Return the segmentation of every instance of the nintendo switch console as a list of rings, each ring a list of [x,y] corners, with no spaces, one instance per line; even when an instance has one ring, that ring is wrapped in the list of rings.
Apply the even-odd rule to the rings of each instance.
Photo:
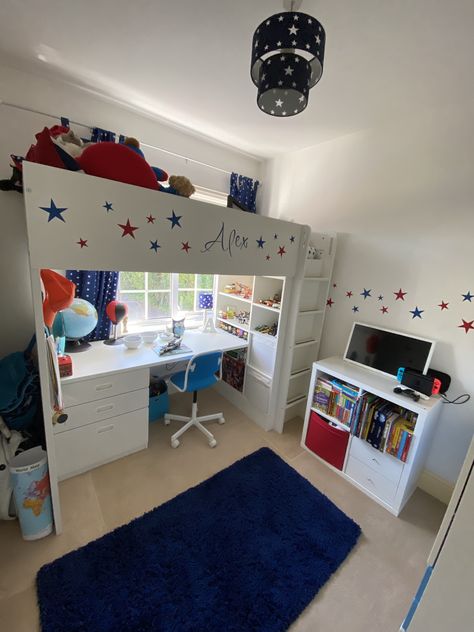
[[[429,397],[433,395],[439,394],[441,387],[441,380],[429,375],[425,375],[409,369],[402,367],[398,369],[397,376],[398,381],[404,386],[421,395],[422,396]]]

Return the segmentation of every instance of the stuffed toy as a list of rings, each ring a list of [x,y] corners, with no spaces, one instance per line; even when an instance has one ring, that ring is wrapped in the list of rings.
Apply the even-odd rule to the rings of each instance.
[[[195,191],[195,189],[189,179],[184,176],[177,176],[173,175],[169,177],[169,187],[167,188],[159,186],[160,191],[189,198]]]

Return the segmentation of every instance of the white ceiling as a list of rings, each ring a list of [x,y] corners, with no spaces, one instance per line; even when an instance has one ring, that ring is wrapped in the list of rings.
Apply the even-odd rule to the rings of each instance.
[[[254,30],[263,19],[283,9],[281,0],[108,0],[65,2],[61,0],[3,0],[0,4],[0,52],[24,65],[51,73],[259,156],[268,156],[313,145],[362,129],[474,97],[472,76],[474,11],[474,0],[305,0],[300,10],[313,15],[323,23],[327,36],[324,74],[319,84],[311,90],[308,108],[300,115],[287,119],[276,119],[260,112],[256,105],[256,90],[249,75],[251,41]]]

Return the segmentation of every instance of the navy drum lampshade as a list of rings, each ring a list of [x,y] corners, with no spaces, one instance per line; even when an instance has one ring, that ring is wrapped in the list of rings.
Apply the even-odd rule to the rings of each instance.
[[[279,117],[289,117],[302,112],[308,104],[309,91],[322,77],[326,34],[320,22],[311,16],[300,12],[283,12],[274,15],[262,22],[254,33],[252,45],[251,78],[258,89],[257,102],[260,109],[267,114]]]

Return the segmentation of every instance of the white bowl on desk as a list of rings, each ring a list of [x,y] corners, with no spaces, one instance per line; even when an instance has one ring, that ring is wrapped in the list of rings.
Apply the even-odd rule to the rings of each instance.
[[[125,345],[128,349],[135,349],[139,348],[143,341],[143,339],[141,335],[137,334],[131,334],[124,337],[123,341]]]
[[[154,343],[158,336],[158,332],[154,331],[145,331],[147,332],[142,332],[142,334],[141,335],[145,344],[150,344]]]

